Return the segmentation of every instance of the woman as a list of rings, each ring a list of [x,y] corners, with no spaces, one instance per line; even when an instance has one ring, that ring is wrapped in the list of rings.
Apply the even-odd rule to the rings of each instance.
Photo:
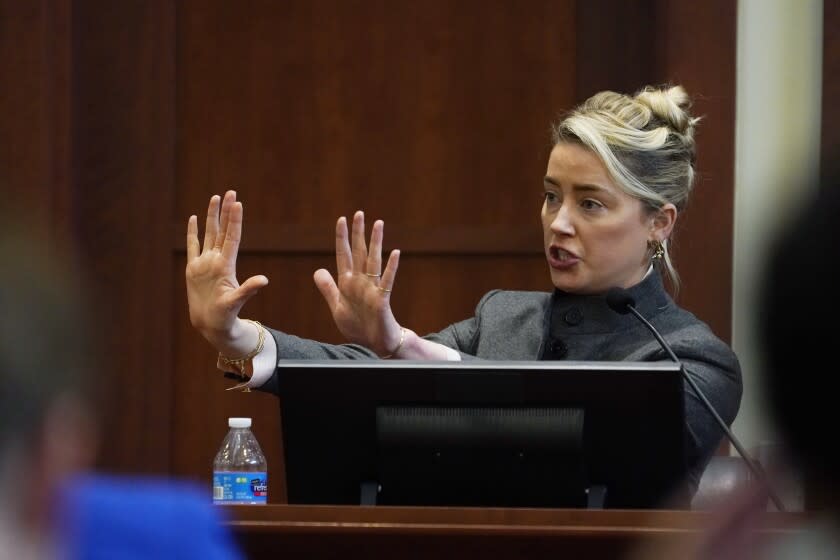
[[[383,358],[457,360],[472,358],[504,360],[665,360],[668,356],[633,316],[617,314],[608,307],[603,296],[612,286],[629,289],[639,311],[661,332],[723,419],[730,424],[737,413],[742,390],[737,356],[704,323],[675,304],[663,287],[660,270],[678,287],[678,277],[669,257],[669,240],[678,215],[688,200],[694,178],[694,131],[697,120],[688,113],[689,99],[682,87],[645,88],[633,97],[611,92],[599,92],[560,121],[554,128],[554,144],[543,183],[544,199],[542,210],[544,249],[554,289],[552,293],[493,291],[481,298],[474,317],[422,337],[397,322],[388,303],[399,265],[399,251],[393,251],[382,270],[383,222],[375,221],[367,247],[363,212],[356,212],[349,237],[345,218],[339,218],[336,228],[337,278],[321,268],[313,277],[331,310],[338,328],[351,344],[330,345],[302,339],[238,318],[239,309],[269,280],[256,275],[239,286],[234,272],[242,224],[242,206],[232,191],[210,200],[203,249],[199,246],[196,216],[190,217],[188,227],[187,288],[191,322],[219,352],[219,368],[242,375],[246,386],[277,392],[274,377],[278,359],[364,359]],[[686,414],[690,438],[688,456],[693,487],[724,434],[696,395],[686,390]]]

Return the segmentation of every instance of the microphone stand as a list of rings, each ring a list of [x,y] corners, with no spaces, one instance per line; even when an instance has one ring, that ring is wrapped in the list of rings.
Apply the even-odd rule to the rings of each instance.
[[[763,482],[770,498],[779,512],[785,511],[785,507],[767,480],[766,474],[758,463],[752,459],[703,393],[688,373],[685,367],[659,333],[647,319],[632,305],[627,304],[626,308],[631,312],[648,328],[668,354],[671,360],[680,365],[681,372],[692,388],[715,419],[758,480]]]

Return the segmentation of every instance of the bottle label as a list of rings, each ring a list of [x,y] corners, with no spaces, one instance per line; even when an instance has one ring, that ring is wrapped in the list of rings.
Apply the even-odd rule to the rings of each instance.
[[[214,472],[213,481],[213,504],[254,504],[263,505],[267,503],[268,488],[266,472]]]

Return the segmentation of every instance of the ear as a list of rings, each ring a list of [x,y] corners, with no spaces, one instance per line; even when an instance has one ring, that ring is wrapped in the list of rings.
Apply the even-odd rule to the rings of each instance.
[[[670,237],[677,218],[678,212],[674,204],[670,203],[665,203],[651,218],[650,241],[663,242]]]

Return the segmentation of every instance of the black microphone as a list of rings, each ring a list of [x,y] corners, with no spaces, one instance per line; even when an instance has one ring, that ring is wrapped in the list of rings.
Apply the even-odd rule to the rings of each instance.
[[[673,362],[679,364],[681,372],[706,408],[710,412],[755,476],[764,484],[770,497],[778,511],[785,511],[784,505],[774,491],[760,465],[752,459],[720,416],[711,403],[689,375],[686,367],[679,359],[668,344],[657,330],[635,307],[635,300],[629,292],[622,288],[615,287],[610,289],[606,294],[606,303],[614,311],[620,314],[632,313],[654,336]]]

